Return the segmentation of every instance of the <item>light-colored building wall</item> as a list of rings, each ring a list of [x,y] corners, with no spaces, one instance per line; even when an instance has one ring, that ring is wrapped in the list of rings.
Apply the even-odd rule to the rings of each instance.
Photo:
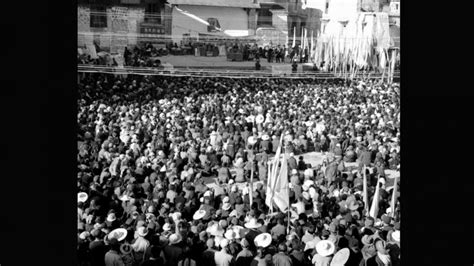
[[[200,18],[205,21],[209,18],[216,18],[219,22],[221,29],[225,31],[247,31],[247,35],[249,28],[248,14],[243,8],[231,7],[204,6],[186,5],[180,5],[179,9],[183,10]],[[179,44],[183,38],[183,34],[187,34],[194,35],[199,33],[208,34],[214,34],[208,32],[207,25],[194,19],[182,14],[175,7],[172,11],[172,41]]]

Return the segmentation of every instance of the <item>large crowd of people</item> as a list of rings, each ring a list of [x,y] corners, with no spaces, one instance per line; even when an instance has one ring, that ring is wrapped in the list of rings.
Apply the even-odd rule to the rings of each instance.
[[[390,177],[385,174],[386,169],[396,170],[400,169],[400,119],[399,86],[369,81],[318,81],[311,79],[208,78],[149,76],[118,76],[93,73],[82,76],[78,82],[78,146],[77,163],[78,209],[77,250],[79,265],[181,265],[219,265],[358,265],[400,265],[400,205],[390,206],[394,187],[400,192],[399,184],[388,187]],[[282,211],[274,205],[272,210],[265,204],[269,162],[279,147],[281,137],[283,150],[288,156],[290,208]],[[378,210],[372,217],[367,213],[368,205],[363,196],[364,174],[367,181],[368,202],[371,203],[378,185]],[[302,154],[315,151],[324,155],[324,162],[317,166],[305,161]],[[252,194],[248,183],[251,177],[256,182]]]

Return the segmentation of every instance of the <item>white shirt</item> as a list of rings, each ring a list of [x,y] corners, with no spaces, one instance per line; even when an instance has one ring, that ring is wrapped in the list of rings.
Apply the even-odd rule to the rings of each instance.
[[[222,251],[216,252],[215,251],[214,257],[214,261],[215,259],[216,266],[229,266],[233,258],[233,256],[221,250]]]

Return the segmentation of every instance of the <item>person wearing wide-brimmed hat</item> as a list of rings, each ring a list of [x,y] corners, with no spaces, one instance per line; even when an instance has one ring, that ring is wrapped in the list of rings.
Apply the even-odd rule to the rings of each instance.
[[[326,240],[321,240],[316,244],[316,248],[315,248],[317,253],[313,256],[312,261],[316,266],[321,266],[326,265],[324,266],[329,266],[329,264],[335,251],[335,245],[332,241]]]
[[[168,266],[177,265],[180,260],[183,259],[184,252],[183,248],[179,245],[182,240],[182,236],[179,234],[174,233],[169,236],[169,243],[163,250],[163,252],[165,260],[165,265]]]
[[[149,246],[150,246],[150,242],[145,238],[149,233],[149,231],[146,227],[142,226],[138,227],[136,232],[137,236],[132,245],[131,244],[134,259],[136,263],[140,263],[144,261],[145,259],[146,251]]]
[[[229,240],[228,240],[224,238],[220,241],[219,245],[221,248],[222,249],[214,254],[214,258],[216,266],[228,266],[233,264],[234,262],[234,257],[228,253],[228,250]]]

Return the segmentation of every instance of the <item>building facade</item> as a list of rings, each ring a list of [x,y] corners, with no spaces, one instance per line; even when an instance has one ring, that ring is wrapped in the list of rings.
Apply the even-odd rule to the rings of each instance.
[[[150,42],[163,45],[171,41],[170,37],[171,33],[171,11],[170,7],[166,5],[164,0],[78,0],[78,47],[85,47],[95,44],[102,50],[113,53],[119,53],[123,51],[126,46],[130,47],[145,42]]]
[[[171,36],[173,43],[180,43],[188,38],[192,38],[202,41],[208,37],[213,36],[226,38],[254,36],[257,24],[257,12],[259,5],[255,0],[169,0],[171,7],[172,19]]]

